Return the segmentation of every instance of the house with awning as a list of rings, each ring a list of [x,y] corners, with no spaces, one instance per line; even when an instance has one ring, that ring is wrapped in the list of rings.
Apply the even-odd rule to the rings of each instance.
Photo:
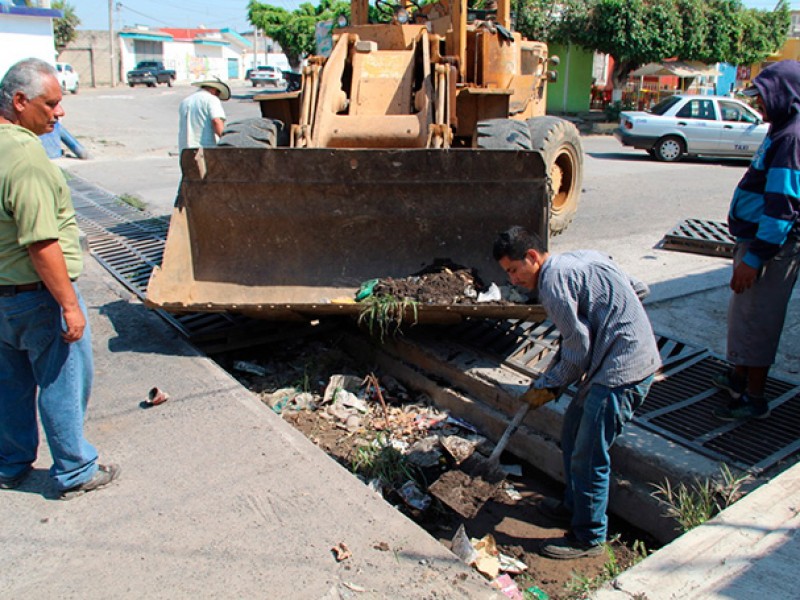
[[[647,63],[632,72],[629,77],[629,83],[635,95],[638,108],[643,109],[667,96],[677,93],[712,95],[727,95],[732,93],[736,79],[736,67],[721,63],[710,65],[695,61],[669,60],[661,62]]]
[[[144,60],[155,60],[163,62],[166,68],[176,70],[176,81],[196,81],[216,77],[224,80],[239,79],[243,78],[246,67],[245,58],[252,44],[243,37],[229,29],[150,28],[138,27],[123,30],[119,33],[121,68],[123,74],[134,68],[137,63]]]

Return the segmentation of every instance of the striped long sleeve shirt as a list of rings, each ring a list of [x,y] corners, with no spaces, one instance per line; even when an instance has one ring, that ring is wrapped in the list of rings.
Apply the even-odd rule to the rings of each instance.
[[[753,82],[763,100],[770,123],[770,130],[735,191],[729,211],[728,220],[730,231],[737,239],[751,241],[742,262],[757,269],[775,256],[791,234],[800,234],[800,63],[795,60],[786,60],[771,65],[755,78]]]
[[[660,365],[660,357],[650,322],[635,289],[642,289],[643,284],[628,276],[606,256],[598,252],[585,250],[549,256],[541,268],[537,288],[540,301],[562,336],[559,359],[533,385],[538,388],[563,388],[585,376],[584,384],[600,384],[610,387],[616,387],[637,382],[656,372]]]

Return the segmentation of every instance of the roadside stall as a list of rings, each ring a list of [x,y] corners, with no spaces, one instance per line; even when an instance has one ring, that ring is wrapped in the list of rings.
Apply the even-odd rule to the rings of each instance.
[[[666,61],[655,63],[649,63],[632,72],[630,77],[633,81],[635,106],[640,110],[645,110],[670,95],[677,93],[702,94],[716,94],[716,79],[720,74],[716,67],[697,62],[677,61]]]

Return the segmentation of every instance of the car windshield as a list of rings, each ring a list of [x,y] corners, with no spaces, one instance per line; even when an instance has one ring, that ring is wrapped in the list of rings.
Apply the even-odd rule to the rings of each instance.
[[[655,105],[647,112],[657,115],[662,115],[667,112],[670,108],[680,101],[680,98],[676,96],[671,96],[666,98]]]

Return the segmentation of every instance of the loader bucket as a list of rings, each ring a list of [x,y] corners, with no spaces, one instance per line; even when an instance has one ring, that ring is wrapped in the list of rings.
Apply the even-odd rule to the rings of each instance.
[[[463,149],[437,150],[386,150],[215,148],[184,151],[181,157],[182,179],[170,225],[162,266],[154,270],[147,289],[147,305],[174,312],[231,311],[262,318],[288,320],[335,314],[358,314],[360,306],[352,301],[361,283],[374,278],[406,277],[442,258],[477,270],[484,282],[506,283],[506,275],[492,258],[492,244],[498,232],[518,223],[548,239],[545,166],[538,152]],[[450,322],[465,315],[495,318],[541,318],[541,307],[534,305],[454,305],[419,306],[419,322]]]

